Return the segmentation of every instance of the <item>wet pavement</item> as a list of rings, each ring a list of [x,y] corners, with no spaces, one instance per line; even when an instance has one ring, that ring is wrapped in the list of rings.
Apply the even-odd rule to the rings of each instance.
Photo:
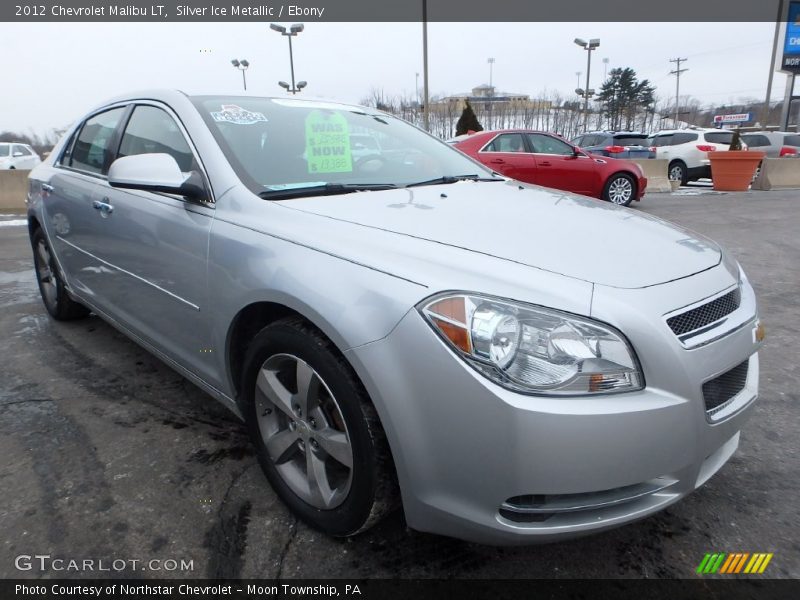
[[[297,522],[275,496],[260,471],[240,422],[216,402],[95,316],[67,324],[49,320],[38,296],[25,226],[4,224],[20,216],[0,216],[0,488],[3,492],[0,504],[0,577],[82,576],[74,571],[18,571],[14,559],[20,555],[49,554],[52,558],[125,560],[122,573],[134,577],[578,577],[691,577],[706,552],[774,552],[768,572],[772,577],[800,577],[800,547],[798,431],[800,308],[800,191],[789,192],[647,196],[636,209],[678,222],[725,244],[742,263],[756,289],[769,336],[761,355],[761,397],[743,433],[739,451],[715,477],[690,497],[651,518],[603,534],[550,545],[518,548],[486,547],[408,530],[399,511],[367,533],[346,541],[331,539]],[[169,560],[192,562],[192,569],[169,570]],[[624,256],[608,257],[624,268]],[[153,558],[163,562],[144,568]],[[106,571],[84,575],[109,576]]]

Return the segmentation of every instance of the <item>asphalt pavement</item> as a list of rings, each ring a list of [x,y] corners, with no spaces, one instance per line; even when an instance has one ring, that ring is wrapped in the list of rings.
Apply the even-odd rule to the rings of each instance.
[[[739,451],[715,477],[691,496],[653,517],[606,533],[555,544],[516,548],[487,547],[408,530],[399,511],[365,534],[343,541],[329,538],[296,521],[277,498],[260,472],[242,425],[219,404],[98,318],[60,324],[49,319],[38,296],[26,228],[18,215],[0,217],[0,519],[0,577],[108,576],[112,574],[139,577],[333,577],[542,578],[691,577],[706,552],[774,552],[767,574],[773,577],[800,577],[798,406],[800,395],[800,191],[716,195],[699,186],[673,194],[649,194],[635,209],[674,221],[720,241],[739,259],[755,286],[768,339],[761,355],[761,396],[741,438]],[[39,570],[17,570],[17,557],[38,554],[69,560],[126,560],[122,573]],[[626,256],[607,256],[624,269]],[[171,570],[171,561],[192,565]]]

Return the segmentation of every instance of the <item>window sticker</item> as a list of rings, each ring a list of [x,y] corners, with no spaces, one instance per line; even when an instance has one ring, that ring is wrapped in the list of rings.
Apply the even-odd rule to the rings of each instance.
[[[223,104],[220,111],[213,111],[210,113],[215,122],[226,122],[243,125],[249,125],[261,122],[267,122],[268,120],[262,113],[258,112],[249,111],[238,106],[230,104],[226,105]]]
[[[347,120],[340,114],[314,110],[305,118],[306,142],[306,153],[309,173],[325,173],[352,172],[352,159]]]

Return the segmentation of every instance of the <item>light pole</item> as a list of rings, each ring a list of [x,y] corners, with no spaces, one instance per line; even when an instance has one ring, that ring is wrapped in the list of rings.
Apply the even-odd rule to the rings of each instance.
[[[278,81],[279,85],[294,95],[308,85],[306,81],[299,81],[295,86],[295,78],[293,61],[292,38],[304,30],[304,24],[293,24],[288,30],[284,27],[273,23],[270,26],[271,29],[280,33],[288,38],[289,44],[290,65],[291,75],[291,87],[286,82]]]
[[[587,69],[586,84],[584,98],[584,132],[588,131],[588,122],[589,98],[593,91],[589,89],[590,81],[591,57],[591,52],[600,46],[600,39],[591,39],[587,42],[577,37],[574,41],[575,44],[583,48],[587,51]]]
[[[245,59],[240,60],[236,59],[232,59],[231,64],[236,68],[241,71],[243,79],[243,85],[245,92],[247,88],[246,85],[246,79],[245,72],[249,66],[249,62]]]
[[[610,62],[610,59],[606,57],[606,58],[601,59],[604,65],[604,77],[603,82],[605,83],[606,79],[607,81],[608,66]]]
[[[493,110],[493,98],[494,94],[493,81],[493,65],[495,62],[495,58],[490,57],[486,60],[489,66],[489,88],[488,92],[489,96],[488,110],[489,108],[488,123],[489,127],[493,128],[492,118]]]
[[[415,72],[415,95],[417,107],[418,108],[420,104],[420,99],[419,78],[419,72]]]

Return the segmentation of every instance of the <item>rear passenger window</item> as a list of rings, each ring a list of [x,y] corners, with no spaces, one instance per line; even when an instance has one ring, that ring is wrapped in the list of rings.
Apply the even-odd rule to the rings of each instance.
[[[800,135],[789,135],[784,137],[784,145],[800,147]]]
[[[698,134],[694,133],[686,133],[682,132],[674,134],[673,138],[670,145],[677,145],[692,142],[698,140]]]
[[[104,173],[109,163],[109,147],[116,127],[124,111],[124,107],[119,107],[96,115],[85,122],[78,136],[71,153],[68,166],[76,169],[93,173]]]
[[[742,140],[750,147],[764,147],[770,145],[770,141],[766,136],[760,135],[743,135]]]
[[[154,153],[165,153],[171,155],[176,161],[183,172],[193,171],[195,167],[193,154],[183,134],[175,121],[167,112],[154,106],[140,105],[135,108],[126,128],[120,144],[118,157]]]
[[[663,147],[672,145],[673,135],[669,133],[669,135],[656,136],[653,140],[653,145],[656,147]]]
[[[729,145],[731,144],[733,136],[733,132],[728,131],[726,132],[714,132],[706,133],[705,136],[706,141],[713,144],[715,143]]]
[[[522,135],[518,133],[511,133],[509,134],[504,134],[497,137],[483,149],[488,152],[526,152],[523,141]]]

